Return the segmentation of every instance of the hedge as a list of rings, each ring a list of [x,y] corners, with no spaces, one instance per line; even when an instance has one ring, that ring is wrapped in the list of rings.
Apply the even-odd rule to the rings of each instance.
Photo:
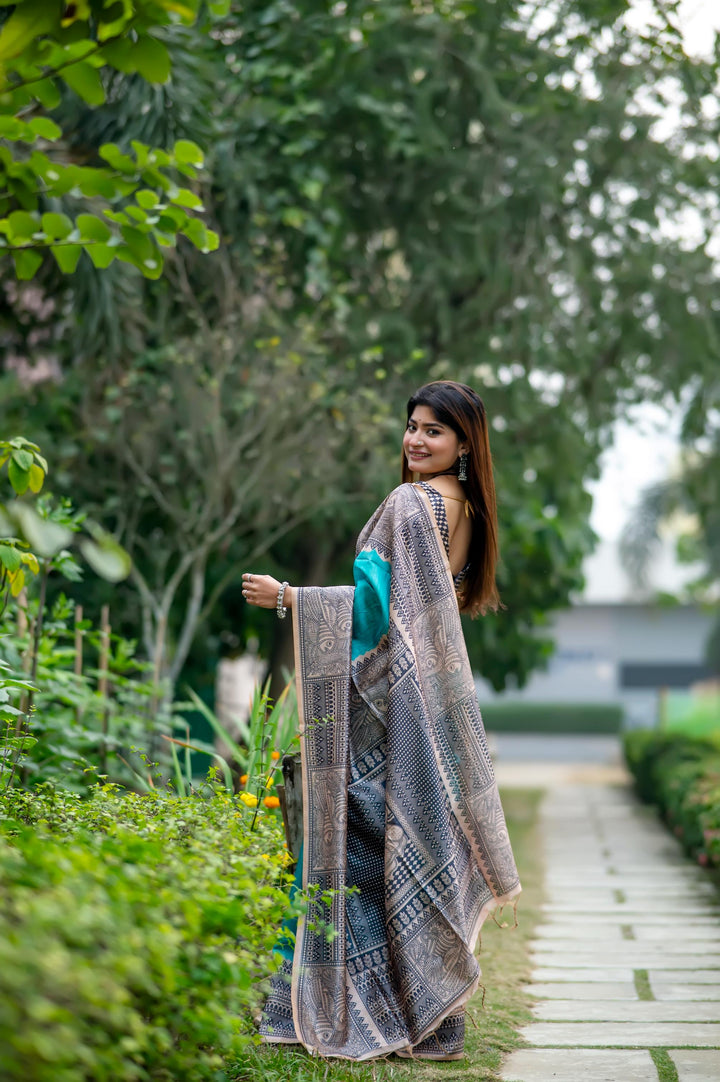
[[[213,787],[200,796],[178,797],[160,791],[138,796],[99,786],[87,800],[64,791],[12,791],[0,801],[0,945],[0,1078],[5,1082],[221,1082],[224,1062],[239,1063],[254,1040],[254,1019],[266,991],[278,925],[288,912],[281,827],[275,816],[266,812],[251,829],[254,812],[239,800]]]
[[[694,737],[671,732],[633,731],[624,736],[625,757],[639,795],[644,801],[656,804],[662,816],[689,853],[702,865],[720,868],[720,738]]]
[[[623,720],[623,707],[614,703],[579,703],[527,702],[481,703],[482,715],[488,732],[518,732],[600,734],[620,732]]]

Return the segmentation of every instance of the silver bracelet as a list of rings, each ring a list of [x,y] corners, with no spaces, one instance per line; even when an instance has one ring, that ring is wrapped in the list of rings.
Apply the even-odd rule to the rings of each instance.
[[[283,581],[278,591],[276,606],[276,614],[279,619],[284,619],[287,614],[287,608],[283,606],[284,593],[289,584],[287,581]]]

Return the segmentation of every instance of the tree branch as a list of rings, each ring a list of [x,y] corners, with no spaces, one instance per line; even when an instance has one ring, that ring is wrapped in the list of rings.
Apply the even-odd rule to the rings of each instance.
[[[202,554],[194,565],[192,571],[190,596],[187,603],[182,628],[169,670],[169,677],[174,686],[189,652],[199,621],[200,612],[205,589],[205,578],[207,558],[207,554]]]

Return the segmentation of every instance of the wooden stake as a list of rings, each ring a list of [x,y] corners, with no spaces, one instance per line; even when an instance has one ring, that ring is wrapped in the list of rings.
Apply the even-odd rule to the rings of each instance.
[[[81,677],[83,669],[83,632],[80,625],[83,619],[83,609],[82,605],[76,604],[75,608],[74,623],[75,627],[74,644],[75,653],[74,664],[74,672],[76,677]],[[76,723],[80,723],[82,716],[82,710],[79,704],[75,712]]]
[[[99,669],[100,673],[98,686],[98,690],[103,700],[102,732],[104,736],[101,766],[102,775],[107,773],[107,738],[109,727],[109,711],[106,700],[108,692],[108,669],[110,645],[111,627],[109,621],[109,605],[103,605],[101,611],[101,640]]]

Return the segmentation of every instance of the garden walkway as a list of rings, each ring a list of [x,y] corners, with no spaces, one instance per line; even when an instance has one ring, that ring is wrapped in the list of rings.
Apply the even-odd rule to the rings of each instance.
[[[534,971],[530,990],[536,1001],[535,1020],[521,1031],[527,1046],[507,1056],[501,1077],[507,1082],[720,1082],[720,906],[717,893],[706,875],[683,855],[677,842],[656,819],[653,811],[638,804],[618,763],[597,761],[580,766],[554,761],[523,762],[517,753],[503,754],[503,739],[497,748],[500,785],[537,785],[547,789],[540,813],[547,875],[543,923],[537,928],[533,946]]]

